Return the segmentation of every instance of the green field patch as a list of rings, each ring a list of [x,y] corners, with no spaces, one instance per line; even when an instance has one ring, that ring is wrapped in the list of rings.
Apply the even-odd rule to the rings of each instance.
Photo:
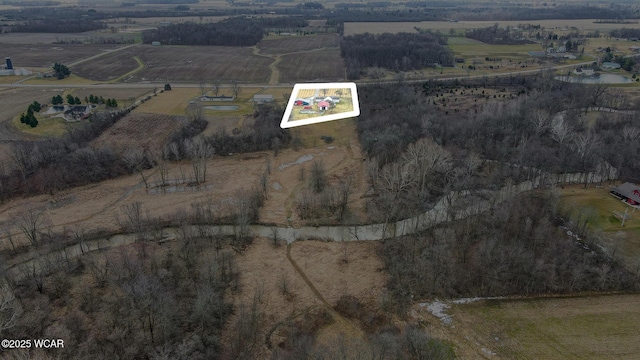
[[[603,233],[602,245],[611,253],[621,257],[629,267],[640,266],[640,210],[635,210],[609,194],[610,186],[602,188],[589,188],[585,189],[578,185],[566,187],[560,191],[560,205],[563,212],[572,218],[574,222],[585,222],[590,230]],[[622,214],[626,211],[632,217],[624,222],[626,226],[622,227],[620,216],[615,214]]]
[[[538,51],[542,50],[539,44],[509,45],[494,45],[477,42],[478,43],[449,44],[449,47],[455,55],[466,57],[478,56],[496,58],[496,57],[517,58],[530,58],[529,51]]]
[[[454,305],[452,309],[454,323],[458,329],[462,323],[466,334],[471,333],[474,339],[479,340],[481,346],[495,353],[501,358],[518,359],[635,359],[640,350],[640,295],[613,295],[604,296],[515,300],[494,300],[500,302],[500,306],[488,306],[483,300],[478,303]]]
[[[29,125],[20,123],[20,114],[12,119],[12,123],[15,128],[25,133],[33,135],[48,137],[59,137],[67,133],[68,126],[76,126],[78,123],[70,123],[59,117],[46,117],[38,113],[34,114],[38,120],[38,124],[34,129]]]

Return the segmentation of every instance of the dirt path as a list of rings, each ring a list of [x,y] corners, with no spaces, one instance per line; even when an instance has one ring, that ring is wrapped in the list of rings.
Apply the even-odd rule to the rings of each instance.
[[[346,335],[352,338],[356,338],[365,339],[366,337],[364,332],[358,325],[336,312],[317,289],[292,257],[291,254],[291,249],[292,245],[288,243],[286,254],[287,258],[296,272],[310,289],[317,299],[321,302],[332,317],[335,323],[331,325],[331,332]]]

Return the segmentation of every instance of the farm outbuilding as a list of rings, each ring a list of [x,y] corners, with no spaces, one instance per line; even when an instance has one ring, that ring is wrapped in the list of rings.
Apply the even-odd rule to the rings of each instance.
[[[631,205],[640,205],[640,186],[628,182],[621,185],[610,190],[610,194]]]
[[[326,101],[322,101],[318,103],[318,109],[321,110],[329,110],[331,105],[330,104],[330,103]]]
[[[275,100],[274,99],[273,95],[263,94],[257,94],[253,96],[253,102],[256,103],[265,103],[272,102]]]

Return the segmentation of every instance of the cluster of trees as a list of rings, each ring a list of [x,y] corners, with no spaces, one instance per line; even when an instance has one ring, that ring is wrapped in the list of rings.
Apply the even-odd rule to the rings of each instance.
[[[349,174],[345,175],[338,183],[333,184],[329,183],[324,166],[322,161],[314,161],[311,165],[307,176],[307,171],[302,167],[300,171],[299,181],[307,181],[307,188],[303,189],[296,202],[296,209],[299,217],[304,220],[325,218],[333,216],[338,221],[342,221],[346,215],[348,203],[354,186],[352,178]]]
[[[117,100],[115,99],[109,98],[105,100],[102,96],[96,96],[90,93],[89,97],[85,97],[85,99],[84,99],[86,103],[95,104],[104,104],[108,107],[117,107],[118,105]]]
[[[31,195],[45,193],[52,193],[56,191],[103,180],[130,173],[123,159],[111,147],[96,148],[90,147],[89,143],[120,118],[125,115],[127,111],[121,111],[116,113],[106,112],[100,112],[93,114],[91,119],[82,125],[72,129],[64,136],[60,138],[52,138],[38,142],[15,142],[12,146],[10,152],[10,167],[0,172],[0,201],[4,201],[18,195]]]
[[[256,22],[250,19],[236,18],[231,18],[218,23],[209,23],[205,24],[189,23],[170,24],[154,30],[143,31],[143,43],[150,43],[157,41],[169,45],[204,45],[227,46],[252,46],[258,43],[263,37],[263,30]]]
[[[514,31],[509,27],[501,28],[496,24],[493,26],[477,29],[470,29],[466,30],[465,35],[466,37],[490,44],[508,45],[519,44],[530,44],[534,42],[523,38],[520,31]]]
[[[67,94],[66,99],[67,104],[72,105],[81,104],[81,101],[79,97],[74,97],[73,95],[69,94]],[[55,99],[58,101],[59,101],[59,99]]]
[[[27,110],[27,114],[23,113],[20,116],[20,122],[24,124],[28,125],[33,128],[37,126],[38,125],[38,121],[34,114],[36,112],[40,112],[41,108],[41,104],[40,104],[36,101],[35,101],[29,105]]]
[[[263,104],[256,106],[251,123],[242,128],[235,129],[230,135],[225,128],[209,136],[203,137],[204,144],[208,147],[214,149],[217,155],[226,156],[230,154],[271,150],[277,153],[282,148],[288,146],[292,139],[290,132],[279,127],[283,111],[282,106],[275,104]],[[188,140],[192,133],[198,130],[202,131],[206,125],[201,113],[193,113],[194,120],[190,126],[171,136],[164,152],[167,160],[180,160],[193,158],[189,151]]]
[[[143,43],[150,43],[154,41],[159,41],[164,44],[183,45],[205,45],[228,46],[252,46],[258,43],[262,39],[265,27],[274,28],[272,27],[284,28],[303,27],[308,24],[304,19],[296,17],[283,17],[259,19],[250,19],[243,17],[234,17],[215,23],[197,24],[199,23],[185,23],[173,24],[161,27],[155,30],[147,31],[143,32]]]
[[[164,251],[154,244],[143,241],[108,251],[88,254],[76,259],[64,256],[64,250],[53,250],[48,255],[36,256],[38,265],[33,268],[25,267],[19,271],[20,277],[10,286],[0,286],[0,298],[12,306],[8,307],[3,303],[2,314],[16,314],[6,326],[0,328],[3,337],[29,338],[54,336],[65,340],[65,349],[57,349],[59,356],[69,359],[83,359],[90,357],[101,359],[116,358],[219,359],[227,346],[222,340],[221,336],[225,323],[234,310],[226,295],[238,291],[239,272],[232,251],[223,245],[212,251],[218,240],[223,244],[229,243],[226,239],[203,238],[185,228],[179,234],[170,251]],[[80,228],[68,234],[81,240],[84,236]],[[78,296],[70,296],[77,291]]]
[[[636,39],[640,38],[640,29],[628,28],[624,28],[624,27],[621,29],[615,29],[611,30],[609,34],[611,37],[628,39],[629,38],[636,38]]]
[[[71,74],[69,68],[65,65],[59,63],[55,63],[52,67],[53,70],[55,74],[58,79],[63,79]]]
[[[104,104],[108,107],[112,107],[113,108],[118,107],[118,103],[116,99],[109,98],[105,99],[101,96],[95,96],[91,93],[90,96],[84,98],[85,103],[96,104]],[[78,105],[83,104],[81,100],[78,96],[74,96],[70,94],[67,94],[66,99],[66,103],[70,105]],[[64,99],[61,95],[57,95],[52,97],[51,102],[52,105],[60,105],[64,103]]]
[[[446,38],[440,35],[432,33],[423,33],[373,34],[368,33],[348,36],[344,37],[341,43],[341,56],[344,58],[347,70],[347,78],[352,79],[358,79],[366,68],[373,67],[378,67],[396,71],[403,71],[422,68],[439,64],[443,66],[452,66],[454,62],[453,54],[446,46]]]
[[[561,214],[557,208],[557,199],[550,195],[546,196],[529,194],[516,197],[486,213],[443,225],[426,232],[384,242],[382,253],[391,278],[387,285],[398,301],[400,312],[410,303],[412,298],[435,297],[482,297],[552,293],[571,293],[583,291],[636,291],[639,284],[637,275],[630,272],[616,259],[601,251],[593,234],[581,235],[582,240],[577,240],[558,227]]]
[[[499,187],[508,179],[515,181],[526,180],[541,171],[550,173],[591,172],[607,176],[614,167],[620,177],[628,181],[640,181],[640,162],[637,155],[640,150],[640,120],[630,112],[601,111],[595,124],[582,115],[588,108],[600,107],[638,111],[638,104],[633,104],[622,94],[602,85],[588,86],[554,81],[552,74],[542,73],[535,77],[497,79],[493,82],[481,80],[475,83],[425,83],[422,89],[408,85],[369,86],[360,89],[361,115],[357,125],[360,144],[368,159],[369,182],[375,192],[369,203],[368,209],[372,218],[381,221],[402,218],[430,208],[436,199],[452,190]],[[434,104],[442,93],[464,93],[476,100],[459,111],[438,111]],[[488,88],[508,89],[519,96],[487,99],[481,89]]]

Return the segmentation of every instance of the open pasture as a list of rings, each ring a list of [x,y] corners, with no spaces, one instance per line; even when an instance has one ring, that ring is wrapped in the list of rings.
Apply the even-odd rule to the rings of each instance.
[[[277,66],[280,72],[280,83],[293,83],[303,81],[337,81],[345,79],[345,71],[343,59],[341,58],[339,49],[312,51],[308,52],[282,56],[281,61]]]
[[[453,305],[449,312],[452,316],[452,326],[446,330],[462,348],[472,348],[476,350],[476,356],[463,358],[521,359],[636,359],[640,348],[640,295],[604,295],[600,296],[511,300],[482,300],[474,303]]]
[[[208,46],[160,46],[142,45],[123,50],[113,54],[113,61],[129,64],[118,71],[120,76],[132,69],[135,62],[134,57],[138,56],[147,67],[131,75],[127,80],[132,82],[147,81],[161,81],[165,82],[178,81],[184,81],[197,82],[201,80],[209,81],[218,80],[222,82],[228,82],[232,81],[262,83],[267,81],[270,74],[269,63],[273,60],[252,54],[252,48]],[[97,78],[106,78],[112,75],[109,70],[96,65],[96,69],[91,75]],[[82,64],[90,68],[95,62],[99,64],[103,63],[102,59],[98,58]]]
[[[104,52],[118,47],[118,45],[90,45],[68,44],[12,44],[2,43],[0,57],[11,57],[14,67],[18,68],[23,67],[34,67],[49,68],[56,62],[68,65],[73,62],[103,53]]]
[[[493,45],[484,43],[476,40],[458,37],[449,38],[449,47],[455,55],[468,59],[479,58],[482,62],[487,57],[504,59],[519,60],[530,59],[529,51],[542,51],[541,44],[505,45]],[[468,60],[466,64],[472,64]]]
[[[574,27],[582,31],[594,31],[607,32],[611,30],[624,27],[629,28],[640,28],[640,23],[630,24],[594,23],[595,19],[572,20],[559,19],[555,20],[506,21],[460,21],[456,22],[438,21],[408,22],[346,22],[344,36],[366,33],[367,32],[376,34],[383,33],[416,32],[415,28],[426,29],[447,33],[452,29],[457,32],[462,32],[467,29],[484,28],[497,24],[501,27],[516,27],[522,24],[527,24],[540,25],[547,29],[555,29],[559,30]]]
[[[614,253],[623,259],[628,266],[634,268],[640,265],[640,211],[633,209],[608,193],[611,185],[600,188],[589,188],[585,189],[579,185],[566,186],[560,193],[560,203],[565,212],[569,214],[572,218],[587,222],[587,226],[596,231],[602,231],[604,235],[603,245],[610,253]],[[627,210],[631,218],[625,221],[625,227],[621,227],[621,220],[615,213],[622,214]]]
[[[141,113],[138,112],[129,114],[117,122],[91,143],[96,147],[107,146],[113,147],[119,151],[123,151],[129,148],[142,148],[150,150],[155,150],[162,149],[170,134],[177,130],[186,123],[186,118],[179,116]]]
[[[175,88],[170,91],[159,92],[149,100],[137,107],[133,112],[145,113],[177,115],[186,115],[186,110],[190,102],[200,95],[200,90],[195,88]]]
[[[317,34],[319,35],[296,36],[274,36],[267,39],[264,39],[257,44],[257,46],[261,54],[271,54],[275,55],[280,54],[285,54],[295,52],[326,48],[337,48],[339,45],[339,39],[337,34]]]

